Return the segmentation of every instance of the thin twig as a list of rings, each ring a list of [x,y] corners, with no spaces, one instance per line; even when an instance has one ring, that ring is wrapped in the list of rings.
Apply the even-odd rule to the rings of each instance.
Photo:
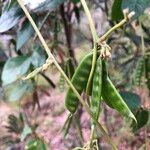
[[[93,52],[92,65],[90,73],[87,84],[86,88],[86,92],[89,93],[90,91],[91,83],[95,68],[97,55],[97,41],[98,37],[94,24],[93,20],[88,7],[85,0],[80,0],[84,9],[86,15],[88,19],[90,28],[92,34],[93,40],[93,46],[94,44]]]
[[[121,27],[128,22],[130,18],[134,15],[134,12],[129,13],[128,10],[124,10],[124,19],[114,26],[109,30],[101,37],[98,39],[97,43],[100,43],[107,40],[110,35],[117,29]]]
[[[86,15],[88,19],[90,28],[92,35],[93,39],[93,43],[96,43],[98,37],[96,31],[92,17],[90,13],[89,8],[88,8],[85,0],[80,0],[84,9]]]

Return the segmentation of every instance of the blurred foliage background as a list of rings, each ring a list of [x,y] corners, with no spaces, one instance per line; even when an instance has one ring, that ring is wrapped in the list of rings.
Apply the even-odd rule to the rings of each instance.
[[[0,2],[0,59],[0,107],[1,129],[0,141],[3,149],[28,149],[43,150],[48,149],[59,150],[57,149],[65,150],[84,145],[88,139],[90,123],[82,107],[80,107],[76,115],[78,121],[74,118],[69,124],[65,124],[63,129],[64,137],[59,131],[66,119],[68,113],[65,108],[64,103],[64,97],[67,87],[64,79],[53,65],[46,72],[41,72],[33,78],[27,81],[20,81],[21,78],[25,76],[36,68],[41,66],[45,63],[47,56],[27,18],[18,4],[16,0],[4,0]],[[137,126],[133,121],[123,119],[113,110],[109,108],[104,104],[100,119],[102,123],[106,126],[112,138],[116,142],[120,149],[150,149],[150,121],[149,116],[150,112],[150,0],[144,0],[86,0],[90,9],[99,37],[114,25],[123,19],[122,9],[128,8],[131,11],[135,11],[135,15],[130,22],[123,27],[114,32],[107,41],[111,48],[112,57],[109,61],[109,73],[111,78],[121,94],[124,100],[135,115],[138,122]],[[92,42],[92,38],[88,24],[87,18],[85,16],[80,0],[38,0],[32,1],[24,0],[24,3],[38,26],[51,51],[69,78],[71,78],[75,69],[85,54],[91,50]],[[98,145],[103,149],[111,149],[104,141],[102,135],[99,135],[99,141]]]

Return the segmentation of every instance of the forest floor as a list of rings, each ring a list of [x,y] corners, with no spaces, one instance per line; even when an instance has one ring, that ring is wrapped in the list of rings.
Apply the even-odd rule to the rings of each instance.
[[[36,108],[34,111],[30,103],[23,104],[23,108],[26,113],[28,117],[28,121],[32,124],[37,124],[36,133],[45,140],[48,144],[50,148],[48,149],[57,150],[69,150],[81,144],[85,144],[88,142],[90,134],[90,121],[89,117],[86,112],[83,111],[81,117],[81,122],[83,137],[83,141],[81,141],[78,130],[76,125],[72,125],[68,135],[64,138],[61,130],[69,113],[66,109],[64,104],[65,92],[61,92],[57,89],[47,89],[45,94],[38,89],[38,94],[40,106],[40,110]],[[150,128],[145,128],[134,134],[130,132],[129,124],[127,124],[128,120],[121,118],[119,114],[115,111],[107,107],[103,103],[103,109],[101,114],[100,121],[104,127],[107,127],[107,130],[110,134],[114,142],[119,146],[119,150],[132,150],[143,149],[145,145],[144,144],[146,139],[145,135],[150,139]],[[1,101],[0,110],[0,122],[1,120],[0,129],[1,135],[7,134],[7,129],[3,126],[7,125],[8,117],[9,114],[13,114],[17,115],[19,110],[11,105]],[[102,149],[106,150],[110,150],[110,147],[102,137],[102,135],[98,135],[100,136],[100,141]],[[15,150],[19,150],[23,149],[23,145],[15,146]],[[147,132],[145,133],[145,129]]]

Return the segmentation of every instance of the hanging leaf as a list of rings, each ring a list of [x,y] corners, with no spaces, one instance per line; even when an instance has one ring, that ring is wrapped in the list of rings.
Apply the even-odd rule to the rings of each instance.
[[[33,53],[31,57],[31,61],[32,65],[36,68],[41,66],[45,63],[47,56],[44,50],[39,46],[37,47],[36,48]]]
[[[61,4],[67,0],[47,0],[45,1],[38,6],[35,10],[36,12],[39,11],[48,11],[46,10],[51,11],[52,11]]]
[[[118,21],[122,19],[123,19],[124,16],[123,15],[122,9],[121,8],[122,4],[122,0],[115,0],[112,7],[111,17],[113,21]]]
[[[129,107],[132,112],[134,112],[140,107],[141,103],[140,102],[140,98],[137,94],[129,92],[122,91],[121,93],[120,91],[121,96],[126,103],[128,107]]]
[[[31,39],[32,34],[33,36],[34,30],[29,21],[27,19],[23,24],[23,25],[21,29],[21,31],[20,29],[17,33],[17,38],[16,43],[17,41],[16,46],[17,50],[19,50],[29,39],[30,37]]]
[[[143,14],[146,8],[150,6],[150,1],[148,0],[122,0],[122,9],[124,9],[128,8],[130,12],[133,11],[135,12],[135,14],[133,18],[135,19],[136,18]]]
[[[19,56],[17,57],[16,57],[8,59],[9,60],[5,63],[2,73],[2,79],[3,85],[7,85],[15,81],[20,78],[24,75],[26,74],[29,69],[31,60],[30,57],[26,56]]]
[[[23,12],[21,8],[18,6],[17,2],[11,1],[11,3],[6,5],[4,9],[3,10],[2,14],[0,18],[0,33],[4,32],[10,29],[16,25],[17,25],[19,21],[22,17],[23,16]]]
[[[137,120],[137,124],[133,121],[131,125],[132,128],[134,132],[138,130],[147,124],[149,116],[149,112],[148,111],[143,109],[144,108],[140,108],[136,113],[135,116]]]
[[[32,92],[33,91],[33,87],[34,87],[32,83],[28,81],[24,82],[18,82],[10,84],[4,87],[4,91],[6,100],[13,102],[16,101],[20,100],[23,96],[27,94]]]

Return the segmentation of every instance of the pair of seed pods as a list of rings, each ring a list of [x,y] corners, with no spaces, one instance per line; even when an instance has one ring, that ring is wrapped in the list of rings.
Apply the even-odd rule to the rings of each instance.
[[[113,84],[108,75],[107,70],[106,61],[101,59],[100,55],[97,59],[97,60],[93,77],[91,100],[91,110],[95,118],[98,119],[99,115],[100,109],[101,100],[103,99],[107,105],[114,109],[115,109],[122,115],[126,117],[130,117],[136,120],[133,114],[128,107]],[[93,53],[89,53],[84,57],[79,65],[76,70],[73,76],[71,81],[74,86],[80,95],[81,95],[83,91],[85,91],[87,84],[87,83],[89,76],[91,70],[92,64]],[[65,100],[65,104],[68,110],[73,114],[75,113],[78,107],[79,101],[75,94],[74,93],[70,87],[67,92]]]

